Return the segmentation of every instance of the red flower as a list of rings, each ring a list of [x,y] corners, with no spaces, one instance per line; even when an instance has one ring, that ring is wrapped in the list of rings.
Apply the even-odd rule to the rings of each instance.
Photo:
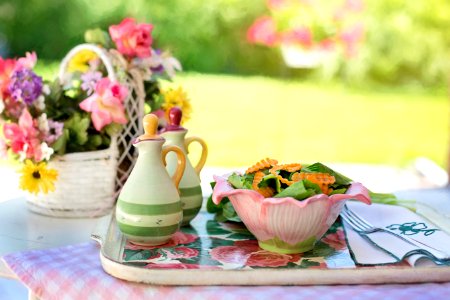
[[[110,35],[116,46],[119,52],[125,55],[132,57],[136,56],[142,58],[151,56],[151,45],[153,41],[152,39],[151,32],[154,25],[142,23],[138,25],[135,20],[131,18],[125,18],[121,23],[117,25],[113,25],[109,27],[109,31]]]
[[[10,78],[11,73],[12,73],[16,66],[16,60],[12,59],[4,59],[0,56],[0,95],[2,99],[6,99],[9,95],[8,86],[9,86]]]

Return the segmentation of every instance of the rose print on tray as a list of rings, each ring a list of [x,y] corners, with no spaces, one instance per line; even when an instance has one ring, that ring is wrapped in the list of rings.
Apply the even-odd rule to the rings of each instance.
[[[128,243],[125,246],[123,259],[125,263],[139,266],[150,269],[265,269],[287,269],[319,268],[324,269],[342,267],[355,267],[347,248],[344,234],[341,224],[337,222],[333,224],[323,238],[318,242],[313,250],[299,254],[282,254],[270,252],[260,248],[256,239],[246,228],[242,223],[230,222],[218,222],[212,219],[211,215],[200,213],[190,226],[181,228],[168,243],[158,246],[140,246]]]
[[[260,249],[256,240],[246,240],[244,241],[237,241],[231,246],[220,246],[211,250],[210,254],[212,258],[222,263],[224,266],[231,265],[232,268],[249,266],[247,267],[281,267],[286,266],[290,263],[297,262],[300,258],[300,254],[295,254],[289,255],[270,252]]]

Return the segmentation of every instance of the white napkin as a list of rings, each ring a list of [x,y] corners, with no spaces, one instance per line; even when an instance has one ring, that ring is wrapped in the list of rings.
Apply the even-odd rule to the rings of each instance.
[[[448,188],[430,189],[414,190],[400,191],[395,193],[399,199],[416,199],[416,213],[423,216],[427,219],[431,221],[449,234],[450,234],[450,187],[446,187]]]
[[[409,237],[435,248],[444,251],[450,255],[450,236],[434,224],[411,211],[403,207],[390,205],[378,204],[367,205],[359,202],[351,201],[347,201],[347,207],[374,226],[384,228],[389,227],[397,233],[401,233],[405,236]],[[368,234],[364,237],[360,236],[350,225],[343,221],[344,227],[350,250],[352,251],[355,262],[362,265],[375,265],[395,263],[405,259],[411,266],[427,266],[436,265],[433,261],[421,254],[415,254],[407,256],[408,252],[412,251],[418,248],[388,233],[379,232]],[[435,250],[427,248],[428,251],[437,254]]]

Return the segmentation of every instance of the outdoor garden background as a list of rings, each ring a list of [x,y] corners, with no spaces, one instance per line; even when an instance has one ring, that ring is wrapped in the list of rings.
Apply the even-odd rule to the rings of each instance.
[[[181,85],[188,92],[193,109],[191,120],[186,123],[190,135],[198,135],[208,142],[210,154],[206,165],[219,167],[246,166],[268,156],[286,162],[330,162],[384,164],[406,168],[418,157],[428,157],[442,167],[447,167],[449,127],[448,75],[450,71],[450,3],[446,0],[421,1],[391,0],[365,0],[360,18],[364,28],[364,37],[354,57],[339,56],[322,67],[310,69],[293,69],[284,64],[279,47],[267,47],[250,43],[247,38],[247,30],[258,17],[268,13],[265,0],[204,0],[127,1],[105,0],[45,0],[2,0],[0,4],[0,53],[2,57],[21,57],[28,51],[36,51],[39,63],[36,72],[48,80],[56,75],[59,62],[72,47],[82,42],[85,30],[97,27],[107,29],[109,25],[118,23],[125,17],[133,17],[142,22],[151,22],[154,26],[153,35],[155,47],[167,49],[183,64],[183,71],[178,74],[173,85]]]

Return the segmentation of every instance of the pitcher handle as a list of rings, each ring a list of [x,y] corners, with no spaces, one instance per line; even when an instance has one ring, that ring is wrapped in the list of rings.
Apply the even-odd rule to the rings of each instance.
[[[165,167],[166,165],[166,155],[171,151],[175,152],[177,156],[177,167],[172,177],[172,179],[177,189],[178,189],[179,185],[180,182],[184,172],[186,164],[186,157],[183,151],[179,147],[175,146],[164,146],[162,150],[162,157],[164,165]]]
[[[193,136],[185,139],[185,146],[187,153],[189,153],[188,148],[191,143],[195,141],[199,143],[201,145],[202,149],[202,153],[199,161],[195,167],[194,168],[198,176],[200,176],[200,172],[204,166],[207,158],[208,150],[207,146],[204,140],[198,137]]]

